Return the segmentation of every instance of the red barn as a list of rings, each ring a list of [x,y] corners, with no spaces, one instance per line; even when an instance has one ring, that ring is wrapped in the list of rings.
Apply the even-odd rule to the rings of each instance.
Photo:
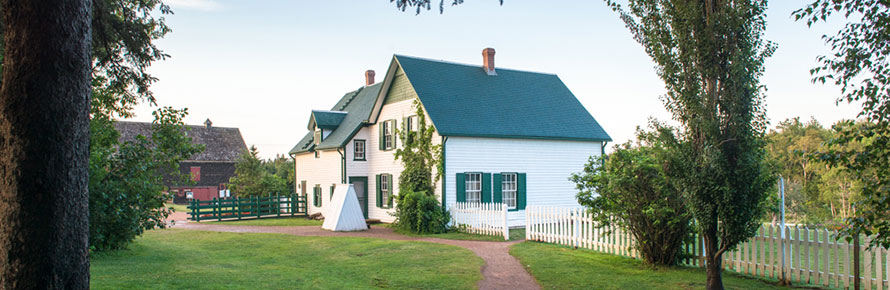
[[[190,175],[194,185],[168,184],[170,191],[173,195],[175,203],[187,203],[189,198],[204,200],[220,197],[220,192],[227,189],[227,184],[230,177],[234,176],[235,164],[241,154],[247,151],[246,145],[238,128],[214,127],[208,118],[203,126],[188,125],[187,135],[192,138],[192,143],[205,145],[205,150],[189,159],[180,162],[180,173]],[[143,122],[137,122],[119,121],[114,125],[121,134],[120,142],[133,141],[137,135],[151,136],[151,123]]]

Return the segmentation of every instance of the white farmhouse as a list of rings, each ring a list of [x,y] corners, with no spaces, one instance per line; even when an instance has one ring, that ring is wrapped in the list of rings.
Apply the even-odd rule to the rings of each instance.
[[[483,66],[477,66],[398,55],[394,55],[383,82],[374,84],[374,71],[366,71],[366,86],[346,94],[329,110],[313,110],[308,125],[309,131],[289,153],[295,159],[297,188],[299,193],[308,195],[308,213],[324,212],[336,184],[349,183],[354,185],[362,209],[367,218],[390,222],[394,221],[392,196],[398,193],[398,181],[402,168],[400,161],[394,159],[393,152],[401,145],[394,128],[417,129],[414,100],[419,99],[430,123],[435,128],[434,143],[441,144],[444,152],[445,174],[436,185],[438,195],[446,206],[458,201],[475,202],[505,202],[511,209],[508,215],[510,226],[524,226],[524,209],[528,205],[577,206],[575,185],[568,179],[572,173],[580,172],[590,156],[602,154],[605,143],[611,140],[609,136],[556,75],[499,68],[494,67],[494,49],[486,48],[483,52]]]

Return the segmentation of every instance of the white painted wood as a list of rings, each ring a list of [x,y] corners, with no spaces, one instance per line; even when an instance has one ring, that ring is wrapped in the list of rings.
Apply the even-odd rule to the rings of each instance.
[[[325,220],[321,228],[333,231],[362,231],[367,229],[367,227],[362,210],[360,207],[353,185],[349,184],[338,184],[335,189],[331,204],[327,208],[325,215]]]
[[[307,152],[295,155],[295,171],[297,188],[297,192],[302,194],[304,191],[307,196],[307,209],[309,214],[324,213],[326,205],[330,204],[330,184],[341,184],[341,161],[340,154],[335,150],[319,151],[319,158],[315,158],[315,154],[311,152]],[[317,183],[322,187],[322,207],[318,207],[314,206],[313,188]],[[300,188],[302,181],[306,181],[306,190]]]
[[[452,216],[452,224],[460,231],[473,234],[502,236],[505,240],[509,240],[509,228],[507,224],[507,208],[501,203],[473,203],[460,202],[449,205],[449,210]],[[525,235],[529,236],[529,230]]]
[[[484,172],[488,173],[515,172],[526,173],[527,205],[536,205],[560,207],[578,207],[575,184],[569,180],[570,174],[581,172],[589,157],[601,154],[601,142],[492,138],[452,137],[446,141],[446,199],[448,204],[456,202],[456,190],[455,177],[457,173],[470,172]],[[525,210],[508,212],[510,226],[522,226],[525,219]]]

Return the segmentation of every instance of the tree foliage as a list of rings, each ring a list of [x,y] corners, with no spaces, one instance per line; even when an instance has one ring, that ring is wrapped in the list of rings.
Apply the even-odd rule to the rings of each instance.
[[[91,140],[90,169],[89,183],[90,205],[90,246],[92,250],[122,249],[145,230],[157,227],[164,228],[166,224],[165,220],[171,211],[164,208],[164,203],[171,198],[166,192],[165,177],[170,177],[182,183],[188,182],[188,177],[179,175],[179,162],[186,159],[203,150],[203,145],[196,145],[191,142],[191,138],[182,133],[188,129],[181,121],[188,111],[164,107],[155,112],[151,136],[137,136],[135,140],[122,143],[117,142],[120,135],[115,128],[111,119],[94,117],[90,124]]]
[[[399,191],[395,214],[397,227],[417,233],[438,233],[446,231],[450,216],[435,197],[435,182],[441,178],[443,170],[441,145],[433,145],[432,140],[435,128],[427,124],[425,112],[419,100],[415,99],[413,104],[417,121],[417,130],[406,130],[406,125],[396,132],[400,137],[402,147],[395,151],[394,158],[401,161],[404,169],[399,176]],[[407,122],[407,117],[403,122]]]
[[[412,7],[416,8],[416,14],[419,15],[423,9],[430,10],[432,2],[431,0],[390,0],[391,3],[395,1],[397,9],[400,9],[403,13],[407,8]],[[445,0],[440,0],[439,6],[440,14],[444,12],[444,6]],[[465,0],[454,0],[451,2],[451,6],[455,6],[463,3]],[[503,5],[503,0],[499,0],[500,5]]]
[[[822,37],[832,49],[834,55],[818,57],[819,65],[811,70],[815,82],[831,82],[842,87],[842,95],[837,102],[861,102],[862,109],[858,116],[868,121],[860,125],[843,127],[838,137],[830,143],[838,145],[817,155],[823,160],[855,177],[862,185],[860,189],[862,200],[856,203],[857,215],[847,219],[846,233],[850,236],[862,233],[869,235],[878,234],[871,244],[890,248],[890,217],[886,214],[890,207],[890,132],[890,36],[890,2],[878,0],[817,0],[792,14],[798,20],[805,20],[808,26],[827,19],[832,15],[841,14],[849,21],[836,35]],[[861,147],[843,145],[849,143],[861,143]]]
[[[681,250],[684,242],[690,237],[692,217],[683,200],[682,191],[668,179],[667,162],[671,149],[677,142],[672,129],[653,122],[652,131],[648,132],[638,128],[636,144],[630,141],[616,146],[608,158],[601,156],[592,157],[585,166],[582,173],[573,174],[571,178],[580,191],[577,196],[579,203],[589,208],[598,224],[603,227],[616,226],[628,229],[635,238],[635,246],[646,263],[657,265],[675,265],[683,255]]]
[[[662,98],[667,108],[681,125],[678,135],[678,144],[668,163],[670,176],[684,192],[684,198],[696,221],[696,226],[705,242],[709,289],[723,289],[720,273],[722,254],[754,234],[765,211],[762,204],[774,181],[766,163],[763,136],[766,125],[765,111],[763,107],[763,88],[759,81],[763,73],[764,60],[774,52],[775,46],[764,39],[766,0],[720,1],[716,0],[684,1],[652,0],[628,0],[627,10],[616,2],[606,0],[612,9],[618,12],[627,27],[656,64],[656,72],[664,82],[668,93]]]
[[[275,175],[268,169],[267,162],[258,157],[258,151],[255,146],[251,146],[249,150],[243,153],[235,165],[235,175],[231,177],[229,181],[231,190],[239,197],[264,196],[271,194],[287,194],[293,192],[288,190],[288,185],[286,179]]]

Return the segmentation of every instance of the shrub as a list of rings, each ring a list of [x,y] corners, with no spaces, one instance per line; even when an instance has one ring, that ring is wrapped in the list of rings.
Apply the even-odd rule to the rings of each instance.
[[[435,196],[420,192],[414,192],[410,191],[406,192],[402,191],[399,196],[395,214],[397,218],[395,225],[399,228],[420,234],[441,233],[448,231],[448,224],[450,220],[450,215],[439,203]]]
[[[653,123],[654,132],[645,132],[638,128],[636,145],[629,142],[615,146],[614,151],[607,157],[591,157],[583,172],[574,174],[571,179],[577,184],[579,203],[589,208],[598,224],[603,227],[613,225],[628,229],[636,240],[635,246],[646,262],[655,265],[674,265],[682,255],[681,248],[684,242],[691,234],[691,215],[687,210],[681,197],[682,192],[666,179],[665,164],[669,146],[673,137],[673,130]]]

